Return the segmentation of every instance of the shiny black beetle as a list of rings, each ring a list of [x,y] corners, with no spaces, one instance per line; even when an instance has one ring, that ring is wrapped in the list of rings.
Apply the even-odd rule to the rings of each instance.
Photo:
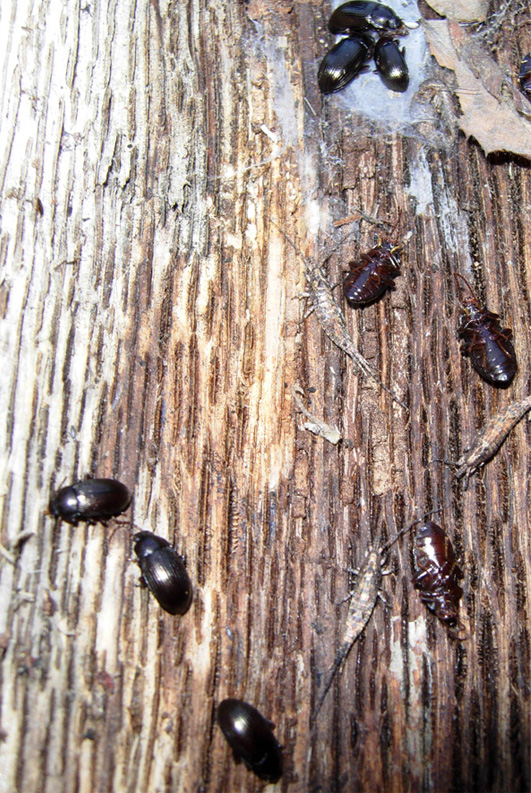
[[[515,350],[510,340],[512,336],[511,329],[501,327],[498,315],[481,306],[468,281],[461,274],[456,274],[466,285],[468,292],[467,296],[460,298],[465,313],[458,328],[458,334],[462,341],[462,352],[464,356],[469,356],[473,367],[483,379],[492,385],[503,388],[509,387],[517,371],[517,366]]]
[[[318,82],[321,92],[325,94],[333,93],[343,89],[358,75],[373,53],[373,43],[369,36],[358,35],[348,37],[341,40],[326,54],[320,65],[318,73]]]
[[[247,767],[263,780],[269,782],[276,782],[282,774],[282,755],[281,748],[272,731],[273,725],[261,715],[259,711],[251,705],[243,701],[235,699],[225,699],[220,703],[217,713],[217,719],[222,732],[237,758],[243,760]]]
[[[142,574],[142,579],[159,603],[162,608],[171,614],[185,614],[191,605],[192,597],[192,585],[182,558],[166,540],[148,531],[142,531],[135,534],[134,538],[135,542],[134,548]]]
[[[409,73],[405,57],[405,48],[400,49],[398,40],[384,37],[381,37],[375,46],[374,53],[374,59],[378,73],[386,87],[395,92],[405,92],[409,84]]]
[[[531,100],[531,54],[528,54],[522,61],[519,72],[518,79],[520,90],[524,93],[527,98]]]
[[[127,509],[131,500],[131,494],[127,487],[118,480],[107,478],[95,478],[80,481],[60,489],[52,496],[49,505],[49,511],[51,515],[76,526],[79,522],[84,521],[94,523],[116,517]]]
[[[391,8],[376,2],[368,2],[364,0],[351,0],[335,9],[329,20],[328,26],[331,33],[338,34],[371,30],[399,32],[403,30],[403,22]]]

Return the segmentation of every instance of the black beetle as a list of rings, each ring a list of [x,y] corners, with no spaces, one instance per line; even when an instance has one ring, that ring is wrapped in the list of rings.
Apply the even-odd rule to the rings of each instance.
[[[225,737],[237,758],[243,760],[247,767],[263,780],[269,782],[276,782],[282,774],[282,755],[281,748],[272,731],[273,725],[261,715],[259,711],[251,705],[243,701],[229,698],[222,701],[218,707],[217,718],[220,727]]]
[[[409,84],[409,71],[404,57],[405,49],[400,49],[398,40],[383,37],[375,44],[374,57],[375,63],[379,74],[386,87],[395,92],[405,92]]]
[[[376,2],[367,2],[363,0],[352,0],[336,8],[329,20],[328,26],[331,33],[338,34],[354,31],[361,31],[372,30],[396,32],[403,28],[403,22],[391,8]]]
[[[131,494],[127,487],[118,480],[107,478],[95,478],[83,480],[60,489],[52,496],[49,505],[49,511],[54,517],[59,518],[73,525],[77,525],[81,521],[92,523],[109,519],[118,516],[128,508],[131,500]]]
[[[134,538],[135,542],[134,548],[142,574],[143,581],[157,600],[162,608],[171,614],[185,614],[189,608],[192,600],[192,585],[181,556],[175,550],[166,540],[148,531],[142,531],[135,534]]]
[[[525,94],[527,98],[531,100],[531,54],[528,54],[523,60],[521,64],[518,79],[519,84],[521,91]]]
[[[336,92],[344,88],[359,74],[367,60],[371,57],[373,48],[373,40],[366,36],[359,35],[357,36],[350,36],[339,41],[325,56],[319,67],[318,76],[318,84],[322,93],[327,94]]]

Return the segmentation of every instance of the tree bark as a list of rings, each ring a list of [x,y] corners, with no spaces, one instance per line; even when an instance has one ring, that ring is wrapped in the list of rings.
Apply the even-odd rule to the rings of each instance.
[[[81,3],[7,0],[1,53],[0,232],[3,384],[0,390],[3,477],[0,571],[0,791],[66,793],[72,791],[258,791],[264,784],[233,757],[215,720],[216,707],[225,696],[246,699],[272,720],[284,751],[285,772],[276,789],[294,791],[526,791],[530,783],[530,427],[525,418],[466,491],[443,460],[456,461],[490,416],[531,391],[527,365],[531,343],[530,171],[527,163],[506,157],[485,157],[474,141],[455,134],[430,145],[425,136],[392,132],[318,93],[316,70],[329,42],[326,26],[329,8],[316,2],[196,0]],[[411,584],[411,535],[393,545],[384,596],[331,688],[315,724],[310,717],[344,631],[349,573],[375,547],[432,508],[451,538],[465,574],[461,607],[465,638],[456,641],[425,608]],[[374,245],[379,228],[359,219],[341,228],[332,223],[357,211],[396,224],[403,248],[402,275],[383,299],[361,311],[342,306],[353,341],[386,385],[408,405],[408,413],[330,341],[305,301],[305,262],[282,231],[337,284],[349,261]],[[481,300],[513,329],[520,373],[506,392],[482,382],[460,353],[456,329],[461,314],[453,272],[471,278]],[[140,585],[130,535],[138,527],[167,537],[183,555],[195,588],[192,609],[183,617],[170,617]],[[135,493],[127,525],[69,525],[46,514],[50,494],[61,485],[88,476],[116,476]],[[301,385],[307,410],[343,435],[337,446],[305,430],[291,389]],[[521,25],[499,57],[510,69]]]

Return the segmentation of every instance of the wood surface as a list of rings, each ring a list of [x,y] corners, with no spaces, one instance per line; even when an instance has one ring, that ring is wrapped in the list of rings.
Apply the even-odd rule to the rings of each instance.
[[[0,66],[1,452],[3,474],[0,573],[0,792],[5,793],[142,792],[225,793],[263,790],[264,784],[234,759],[215,721],[216,705],[227,696],[245,698],[271,720],[284,750],[285,772],[275,789],[296,792],[527,791],[530,784],[530,431],[526,417],[494,458],[465,490],[444,460],[457,460],[490,415],[530,393],[531,301],[531,177],[528,163],[503,155],[488,158],[447,119],[442,135],[427,122],[417,135],[391,130],[318,94],[316,67],[331,42],[325,27],[330,8],[317,2],[200,0],[7,1],[2,7]],[[457,642],[425,608],[411,585],[411,535],[393,545],[383,587],[387,605],[379,603],[312,725],[310,715],[343,633],[350,568],[361,564],[367,552],[430,509],[438,509],[465,573],[461,613],[466,636]],[[50,495],[60,485],[88,476],[116,476],[135,492],[126,521],[169,538],[184,557],[196,590],[192,608],[182,619],[165,614],[139,582],[128,525],[71,526],[46,514]],[[349,331],[359,350],[410,410],[406,412],[329,341],[305,300],[305,263],[274,222],[337,284],[351,259],[374,244],[380,230],[355,214],[356,208],[391,225],[398,220],[405,254],[396,289],[365,310],[346,310]],[[513,329],[520,369],[509,391],[495,390],[480,379],[460,353],[456,330],[460,314],[453,272],[469,276],[481,299]],[[516,29],[498,26],[490,46],[509,75],[526,52],[525,14]],[[291,392],[300,385],[306,409],[343,435],[337,446],[308,432]],[[453,100],[443,91],[436,96],[442,124]],[[353,222],[336,228],[334,221],[351,215]]]

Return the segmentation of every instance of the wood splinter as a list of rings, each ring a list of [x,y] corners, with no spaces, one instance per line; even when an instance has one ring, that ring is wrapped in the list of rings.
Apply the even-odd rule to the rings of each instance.
[[[292,395],[298,408],[308,420],[303,427],[314,434],[322,437],[330,443],[335,445],[340,441],[342,437],[337,427],[328,424],[312,414],[306,409],[299,394],[304,394],[303,389],[299,386],[292,386]]]

